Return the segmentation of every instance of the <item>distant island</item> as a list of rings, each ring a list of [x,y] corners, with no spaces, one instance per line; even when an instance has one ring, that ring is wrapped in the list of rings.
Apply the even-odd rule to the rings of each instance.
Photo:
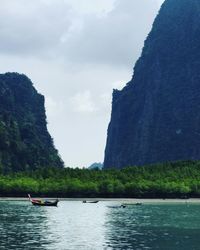
[[[99,162],[99,163],[96,162],[92,164],[87,168],[90,169],[97,169],[101,170],[103,168],[103,164]]]

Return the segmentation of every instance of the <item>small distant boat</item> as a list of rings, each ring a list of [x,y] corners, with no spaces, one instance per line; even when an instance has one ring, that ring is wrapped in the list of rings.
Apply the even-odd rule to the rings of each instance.
[[[109,208],[126,208],[126,205],[122,204],[123,205],[118,205],[106,206]]]
[[[38,206],[57,206],[58,202],[60,201],[57,199],[53,201],[46,200],[40,199],[32,199],[29,193],[28,195],[29,199],[33,205]]]
[[[142,203],[137,203],[134,205],[138,206],[142,205]]]
[[[141,206],[143,204],[141,203],[124,203],[125,206]]]
[[[84,200],[81,202],[86,203],[98,203],[99,201],[98,200],[94,201],[88,201]]]

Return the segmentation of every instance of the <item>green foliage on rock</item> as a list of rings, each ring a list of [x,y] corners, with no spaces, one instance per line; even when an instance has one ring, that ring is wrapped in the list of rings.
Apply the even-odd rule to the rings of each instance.
[[[62,167],[63,163],[59,156],[57,151],[53,145],[53,141],[47,130],[47,126],[44,104],[44,97],[36,91],[31,82],[26,76],[16,73],[0,74],[0,171],[6,173],[12,171],[18,171],[36,169],[39,167],[43,167],[51,165],[58,167]]]

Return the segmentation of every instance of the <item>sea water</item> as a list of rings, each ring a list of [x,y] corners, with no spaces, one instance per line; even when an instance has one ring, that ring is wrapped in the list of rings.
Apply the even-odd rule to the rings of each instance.
[[[136,206],[132,205],[125,208],[120,208],[120,202],[100,202],[95,204],[78,201],[60,201],[58,207],[36,207],[25,201],[0,201],[0,249],[17,250],[48,249],[57,250],[77,250],[126,249],[141,250],[145,249],[188,250],[200,250],[200,205],[187,203],[183,204],[144,204],[140,206]]]

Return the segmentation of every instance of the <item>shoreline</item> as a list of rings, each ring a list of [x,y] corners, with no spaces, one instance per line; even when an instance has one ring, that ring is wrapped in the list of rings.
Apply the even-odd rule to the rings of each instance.
[[[173,203],[171,204],[179,203],[183,204],[188,203],[196,204],[194,203],[200,204],[200,198],[181,199],[176,198],[172,199],[159,199],[151,198],[153,199],[147,198],[146,199],[140,198],[142,199],[134,198],[58,198],[60,202],[61,201],[81,201],[85,200],[90,201],[96,201],[94,200],[102,201],[119,202],[129,204],[143,203],[144,204],[157,204],[155,203],[164,204],[168,204]],[[0,197],[0,202],[3,201],[29,201],[29,199],[25,197]],[[55,200],[55,198],[46,197],[45,199],[51,200]]]

